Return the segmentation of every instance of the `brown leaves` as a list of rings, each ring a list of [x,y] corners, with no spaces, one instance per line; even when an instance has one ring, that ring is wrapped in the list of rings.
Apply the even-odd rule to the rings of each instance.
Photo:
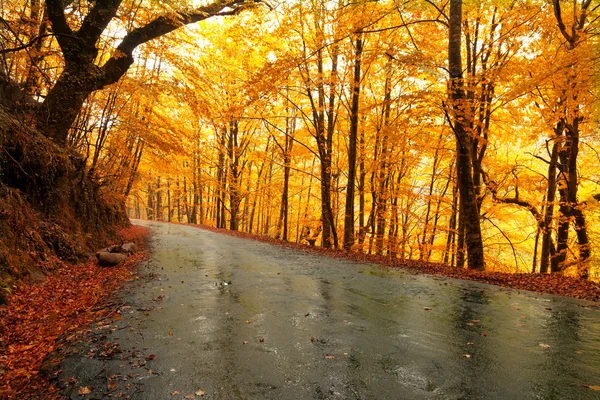
[[[81,265],[62,264],[55,274],[48,276],[45,281],[37,285],[23,284],[10,296],[8,306],[0,308],[0,335],[7,349],[1,361],[5,365],[4,374],[0,375],[0,393],[5,391],[17,394],[22,398],[53,398],[57,391],[38,375],[44,357],[54,350],[57,337],[71,334],[82,326],[88,325],[95,320],[109,316],[115,312],[114,307],[99,306],[110,294],[133,276],[134,265],[144,257],[144,253],[138,253],[128,259],[125,264],[110,269],[98,267],[93,260]],[[118,344],[107,343],[98,353],[98,357],[108,357],[121,351]],[[147,235],[147,230],[138,227],[121,231],[131,239],[140,239],[139,234]],[[89,388],[81,386],[80,391],[86,392]],[[120,314],[113,314],[118,318]]]
[[[197,389],[193,394],[188,394],[183,397],[186,399],[193,399],[197,397],[195,396],[201,397],[205,396],[205,394],[201,389]],[[176,390],[169,393],[173,396],[176,396],[180,394],[181,394],[181,392],[177,390]]]
[[[84,386],[79,388],[78,393],[79,396],[83,396],[91,393],[92,392],[90,388],[86,386]]]

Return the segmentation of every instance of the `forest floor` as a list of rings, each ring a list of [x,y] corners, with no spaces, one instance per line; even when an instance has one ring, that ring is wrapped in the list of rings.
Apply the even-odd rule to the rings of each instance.
[[[269,237],[256,235],[224,229],[215,228],[203,225],[193,225],[200,228],[229,235],[256,240],[272,244],[326,255],[331,257],[342,258],[360,262],[374,263],[393,268],[399,268],[416,273],[421,273],[444,276],[459,279],[470,280],[510,288],[569,297],[590,301],[600,302],[600,283],[556,274],[522,273],[510,273],[472,270],[452,268],[445,264],[413,260],[393,258],[385,256],[371,255],[356,251],[347,251],[339,249],[331,249],[300,243],[287,242]]]
[[[56,259],[47,262],[53,268],[43,268],[56,270],[40,283],[23,283],[9,296],[7,305],[0,307],[0,399],[49,399],[58,398],[58,390],[40,371],[46,356],[54,350],[59,338],[67,343],[76,339],[77,332],[91,323],[114,317],[114,312],[118,305],[111,302],[113,294],[126,282],[135,278],[136,267],[148,254],[144,251],[149,229],[137,226],[122,229],[119,233],[123,240],[128,242],[133,241],[139,244],[141,250],[132,256],[124,263],[116,267],[108,268],[98,267],[95,257],[82,264],[68,264]]]

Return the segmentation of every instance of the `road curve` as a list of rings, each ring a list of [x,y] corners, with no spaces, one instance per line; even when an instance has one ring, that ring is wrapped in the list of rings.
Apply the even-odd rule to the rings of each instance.
[[[153,274],[153,279],[135,281],[122,294],[122,318],[108,325],[92,327],[91,343],[85,343],[63,362],[60,378],[67,398],[96,398],[173,399],[198,398],[217,399],[600,399],[600,362],[600,311],[594,304],[554,296],[504,289],[485,284],[421,275],[322,256],[180,225],[137,221],[153,230],[151,259],[141,269],[141,274]],[[90,388],[91,394],[79,396],[81,387]]]

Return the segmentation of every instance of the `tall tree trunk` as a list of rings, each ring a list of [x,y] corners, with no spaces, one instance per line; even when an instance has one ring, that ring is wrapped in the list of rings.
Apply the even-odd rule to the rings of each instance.
[[[154,192],[153,188],[152,183],[148,183],[148,189],[147,202],[146,215],[148,220],[154,220]]]
[[[390,181],[389,176],[389,148],[388,150],[389,142],[390,119],[391,109],[391,97],[392,85],[391,81],[392,75],[392,58],[388,57],[386,68],[386,75],[384,89],[384,99],[382,111],[382,120],[380,128],[381,134],[381,142],[378,167],[377,180],[377,195],[373,198],[376,210],[374,222],[375,242],[376,253],[379,255],[384,255],[384,239],[386,224],[387,205],[389,196],[388,189]]]
[[[160,176],[157,177],[156,195],[155,212],[156,220],[159,221],[163,219],[162,216],[162,202],[161,183]]]
[[[360,133],[359,160],[359,177],[358,181],[359,201],[359,233],[358,242],[361,246],[364,242],[366,234],[365,217],[365,180],[366,176],[365,163],[365,145],[364,132]]]
[[[281,199],[281,203],[277,228],[276,238],[286,241],[288,240],[289,201],[289,186],[291,167],[291,158],[294,140],[293,139],[296,127],[296,117],[292,116],[293,117],[286,117],[285,141],[283,146],[278,144],[282,152],[284,164],[284,179]]]
[[[358,131],[359,111],[360,98],[361,76],[361,67],[363,47],[362,34],[362,28],[357,28],[356,33],[354,60],[354,71],[352,87],[352,103],[350,113],[349,148],[348,149],[348,179],[346,197],[344,225],[344,249],[350,250],[354,243],[354,213],[356,170],[356,160]]]
[[[239,135],[239,121],[233,120],[229,122],[228,141],[229,173],[230,177],[229,188],[230,210],[230,225],[229,229],[235,231],[239,230],[239,210],[241,201],[240,198],[240,163],[239,163],[241,152],[238,135]]]
[[[454,178],[454,167],[452,167],[449,173],[448,180],[453,181],[452,200],[452,206],[451,215],[448,224],[448,231],[446,243],[446,247],[444,252],[443,261],[444,264],[449,264],[450,266],[454,266],[456,252],[455,247],[457,232],[457,218],[459,209],[458,200],[458,184]]]
[[[167,178],[167,206],[168,216],[167,220],[170,224],[172,216],[171,198],[170,179],[171,178]]]
[[[547,189],[544,216],[543,225],[542,246],[540,260],[540,273],[547,273],[549,270],[551,261],[554,257],[555,252],[554,243],[552,237],[554,214],[554,207],[556,196],[557,183],[556,180],[558,156],[558,137],[553,142],[553,143],[548,166],[547,185]]]
[[[463,79],[461,55],[462,0],[450,0],[449,35],[448,57],[450,77],[449,88],[449,97],[451,120],[457,143],[457,171],[462,215],[465,228],[465,239],[467,251],[469,269],[483,270],[485,267],[482,236],[480,224],[478,203],[473,178],[473,167],[471,157],[471,138],[467,131],[464,84]]]

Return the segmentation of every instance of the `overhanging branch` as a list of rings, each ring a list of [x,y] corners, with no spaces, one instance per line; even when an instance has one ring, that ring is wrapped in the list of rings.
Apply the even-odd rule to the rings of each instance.
[[[98,89],[116,82],[127,70],[133,62],[133,58],[132,54],[135,48],[142,44],[171,32],[185,25],[196,23],[215,16],[228,16],[235,15],[244,10],[250,7],[263,2],[262,0],[236,0],[222,1],[223,0],[201,7],[194,11],[189,13],[176,13],[168,15],[162,15],[145,25],[135,29],[126,35],[122,42],[118,45],[117,50],[102,68],[104,72],[104,79],[98,83]]]

